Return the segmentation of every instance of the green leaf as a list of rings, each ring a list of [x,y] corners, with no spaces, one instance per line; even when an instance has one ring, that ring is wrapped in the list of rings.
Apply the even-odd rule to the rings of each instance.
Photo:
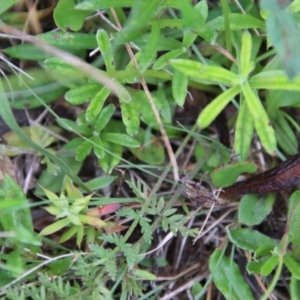
[[[264,21],[263,21],[254,17],[250,15],[244,14],[235,13],[231,13],[229,14],[230,24],[230,29],[233,30],[240,30],[250,28],[265,28]],[[208,22],[207,25],[213,29],[214,30],[219,30],[223,31],[225,30],[224,23],[224,16],[220,16]]]
[[[113,51],[108,35],[106,31],[102,29],[99,29],[97,32],[96,37],[99,49],[103,58],[107,71],[110,72],[115,70],[115,64],[114,60]]]
[[[106,133],[101,133],[101,138],[106,141],[109,142],[120,145],[132,148],[140,147],[141,146],[139,142],[135,139],[126,134],[118,133],[112,133],[104,132]]]
[[[110,185],[117,177],[115,176],[100,176],[102,177],[97,177],[92,179],[85,183],[92,191],[104,188],[105,187]]]
[[[293,16],[285,10],[278,6],[277,2],[263,1],[262,4],[265,9],[269,9],[268,16],[266,22],[267,35],[269,40],[273,45],[284,64],[286,70],[289,77],[292,78],[299,74],[300,62],[298,44],[299,46],[298,25]]]
[[[88,224],[92,226],[94,226],[98,228],[102,228],[108,225],[107,224],[107,223],[103,221],[98,218],[90,216],[84,215],[78,215],[79,220],[83,223]]]
[[[300,191],[295,191],[291,196],[288,203],[288,223],[289,237],[289,241],[292,242],[293,246],[293,254],[297,257],[300,253],[300,239],[299,234],[300,220],[299,216],[300,212]]]
[[[16,45],[2,50],[3,52],[11,57],[16,58],[23,60],[30,60],[37,61],[44,60],[52,56],[53,55],[48,54],[43,50],[34,45],[30,44],[19,44],[21,45]]]
[[[76,149],[75,159],[78,161],[83,161],[90,153],[93,147],[93,145],[90,141],[86,140],[84,141],[83,141],[81,145]]]
[[[152,135],[153,134],[148,135],[148,139],[146,141],[145,138],[146,132],[142,129],[141,128],[139,132],[135,137],[141,144],[142,145],[138,148],[129,148],[130,151],[140,160],[152,165],[158,165],[162,164],[165,159],[165,152],[164,148],[160,142],[161,141],[158,141],[156,136]]]
[[[184,26],[190,29],[201,30],[201,27],[205,25],[205,20],[199,11],[194,7],[192,5],[189,0],[182,0],[177,2],[182,13],[182,17]]]
[[[293,130],[290,125],[287,121],[282,111],[278,109],[276,109],[272,114],[272,122],[274,125],[275,133],[278,144],[284,151],[286,153],[290,155],[294,155],[298,153],[298,143],[297,138]]]
[[[62,47],[68,49],[93,49],[97,47],[97,43],[94,34],[87,34],[71,32],[48,32],[41,34],[37,35],[37,39],[50,45],[58,47]]]
[[[290,286],[290,295],[291,299],[296,300],[299,298],[300,292],[300,280],[298,280],[293,276],[291,277]]]
[[[252,116],[248,112],[247,104],[244,100],[241,105],[236,124],[235,134],[234,145],[235,152],[238,157],[242,160],[245,160],[248,156],[249,150],[250,152],[251,141],[253,136],[254,126],[254,122]]]
[[[22,189],[8,174],[4,174],[3,181],[0,188],[0,203],[4,203],[8,201],[12,201],[17,200],[15,203],[21,202],[20,209],[14,206],[12,211],[7,211],[6,214],[4,210],[1,215],[0,222],[2,227],[5,231],[9,231],[13,229],[18,227],[22,227],[29,231],[29,232],[33,232],[33,229],[31,213],[28,204],[29,204],[24,194]]]
[[[109,104],[103,109],[98,117],[98,118],[94,127],[93,134],[96,136],[100,134],[100,133],[105,127],[106,126],[113,115],[115,111],[115,107],[113,104]]]
[[[144,270],[134,269],[133,270],[133,276],[138,279],[141,280],[139,279],[151,280],[155,280],[158,278],[155,275],[149,272]]]
[[[60,0],[56,6],[53,13],[54,20],[56,24],[61,30],[66,31],[69,29],[73,31],[77,31],[81,29],[84,23],[85,18],[91,14],[91,11],[81,11],[74,9],[75,5],[75,1],[73,0]]]
[[[249,32],[247,31],[245,31],[242,35],[242,43],[240,55],[239,60],[240,74],[246,79],[251,71],[252,71],[254,67],[254,63],[252,61],[251,63],[252,43],[252,38]]]
[[[300,77],[293,78],[292,82],[286,75],[284,71],[278,70],[273,70],[271,71],[267,71],[261,72],[251,78],[249,82],[251,87],[257,89],[278,90],[283,90],[300,91]]]
[[[98,159],[102,159],[105,155],[106,154],[104,149],[103,146],[102,140],[98,137],[100,136],[93,136],[90,138],[93,143],[94,151],[95,154]]]
[[[160,30],[160,29],[157,22],[153,20],[152,25],[152,30],[149,39],[148,43],[145,48],[142,49],[139,54],[140,54],[139,59],[137,60],[139,68],[140,73],[144,73],[154,61],[156,57],[156,52]]]
[[[104,87],[94,96],[86,111],[86,119],[89,123],[90,122],[96,118],[100,112],[106,100],[110,94],[111,92],[108,88]],[[73,97],[76,98],[76,97],[77,96]]]
[[[186,75],[179,71],[175,71],[172,78],[172,91],[173,97],[178,106],[182,106],[181,107],[184,105],[187,93],[188,83],[188,78]]]
[[[134,3],[134,0],[121,0],[123,1],[115,0],[86,0],[86,1],[79,3],[76,7],[77,9],[86,10],[97,10],[108,9],[112,7],[114,8],[123,7],[132,7]]]
[[[224,256],[220,250],[215,250],[211,256],[209,262],[209,269],[213,276],[213,280],[216,286],[221,292],[226,299],[250,299],[248,300],[254,299],[249,287],[245,281],[236,263]]]
[[[211,176],[212,182],[215,185],[219,187],[224,187],[232,185],[237,179],[241,174],[246,172],[251,173],[255,172],[257,168],[257,166],[258,165],[245,162],[239,162],[241,163],[236,163],[229,165],[216,169],[211,172]]]
[[[215,66],[205,65],[199,62],[185,59],[177,59],[175,60],[170,60],[171,66],[185,74],[194,78],[199,79],[203,79],[211,81],[218,83],[222,83],[226,85],[232,85],[240,82],[239,76],[221,67]]]
[[[253,252],[255,252],[261,245],[273,247],[273,248],[277,245],[274,240],[264,235],[257,231],[245,228],[242,229],[228,230],[227,229],[229,236],[230,241],[240,248]]]
[[[253,91],[248,83],[244,83],[241,87],[247,104],[248,109],[250,112],[254,121],[255,127],[262,144],[268,153],[274,154],[277,148],[275,134],[273,127],[272,127],[268,116],[260,100],[255,92]]]
[[[1,4],[0,9],[0,15],[14,5],[18,3],[18,0],[7,0]]]
[[[274,270],[278,264],[279,260],[279,257],[274,255],[270,257],[266,260],[266,261],[262,266],[260,271],[261,275],[265,276],[269,276]]]
[[[51,234],[58,231],[67,226],[70,224],[70,220],[68,218],[64,218],[60,220],[44,228],[44,229],[38,234],[42,236]]]
[[[205,107],[198,118],[197,123],[200,128],[205,128],[209,126],[215,119],[218,115],[233,98],[239,93],[241,89],[239,85],[237,85],[230,88],[221,94]]]
[[[274,195],[270,194],[263,197],[261,196],[259,197],[255,195],[245,195],[242,200],[239,206],[238,215],[239,222],[246,225],[251,226],[259,224],[271,213],[275,199]]]
[[[99,160],[98,159],[100,167],[107,173],[110,174],[114,167],[118,165],[121,160],[123,147],[120,145],[112,143],[109,143],[105,141],[103,141],[104,150],[105,148],[107,151],[105,157]]]
[[[186,51],[186,48],[184,47],[181,48],[172,50],[160,56],[155,62],[153,66],[153,69],[156,70],[160,70],[164,68],[169,62],[169,60],[174,59]]]
[[[136,107],[134,101],[133,101],[129,103],[122,103],[121,106],[122,116],[122,120],[126,127],[126,132],[131,136],[135,135],[138,132],[140,124],[139,113],[139,112]]]
[[[284,258],[284,263],[285,265],[291,273],[293,277],[294,277],[298,280],[300,280],[300,266],[298,262],[294,260],[291,256],[287,255],[285,255]]]
[[[65,95],[65,99],[70,103],[74,105],[77,105],[82,104],[96,98],[96,96],[100,94],[101,93],[102,97],[104,92],[108,93],[108,92],[105,87],[101,89],[101,85],[94,83],[92,84],[88,84],[80,86],[81,87],[74,88],[68,91]],[[94,103],[100,98],[97,98],[94,102],[93,106],[98,105]],[[102,92],[102,94],[101,91],[104,89],[106,90]],[[90,111],[89,113],[89,117],[91,115]]]

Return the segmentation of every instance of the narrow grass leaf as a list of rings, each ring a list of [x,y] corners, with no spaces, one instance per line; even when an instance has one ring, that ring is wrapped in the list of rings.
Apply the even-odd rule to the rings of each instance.
[[[221,292],[226,299],[245,299],[254,300],[254,298],[249,287],[245,281],[241,273],[237,264],[233,261],[223,255],[221,251],[217,249],[211,256],[209,262],[209,269],[213,276],[213,280],[216,286]]]
[[[268,153],[274,154],[277,148],[276,142],[275,133],[268,116],[260,100],[255,92],[250,87],[249,83],[245,83],[241,86],[243,93],[249,111],[252,116],[253,120],[254,120],[255,128],[260,139],[262,144]]]
[[[173,97],[177,105],[181,107],[184,105],[187,93],[188,85],[188,76],[183,73],[179,71],[175,70],[175,71],[172,78],[172,91]]]
[[[194,77],[198,79],[203,79],[211,81],[218,83],[222,83],[226,85],[231,85],[235,84],[239,82],[239,76],[221,67],[206,65],[199,62],[190,60],[182,59],[170,60],[171,66],[185,74],[189,76]]]
[[[239,93],[241,89],[239,85],[235,85],[227,90],[221,94],[205,107],[198,118],[197,123],[200,128],[205,128],[209,126],[232,99]]]

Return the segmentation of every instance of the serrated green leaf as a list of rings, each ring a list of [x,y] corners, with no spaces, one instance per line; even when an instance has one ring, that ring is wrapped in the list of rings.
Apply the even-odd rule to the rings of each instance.
[[[74,88],[68,91],[65,95],[65,99],[70,103],[74,105],[78,105],[92,100],[92,99],[96,97],[97,93],[100,93],[104,88],[101,89],[101,85],[94,83],[95,84],[90,84],[79,86],[81,87]]]
[[[221,94],[216,98],[208,105],[203,110],[198,118],[197,123],[200,128],[205,128],[209,126],[215,119],[218,115],[233,98],[239,93],[241,89],[239,85],[237,85],[230,88]]]
[[[257,225],[261,223],[271,212],[273,208],[273,204],[275,200],[275,199],[274,195],[270,194],[262,198],[255,195],[247,195],[243,197],[241,202],[239,206],[238,215],[239,222],[246,225],[251,226]]]
[[[224,256],[220,250],[215,250],[211,256],[209,262],[209,269],[213,276],[213,280],[216,286],[221,292],[226,299],[245,299],[254,300],[254,298],[249,287],[245,281],[236,263],[228,258]]]
[[[86,111],[86,119],[89,123],[90,122],[96,118],[100,112],[107,98],[110,94],[111,92],[108,88],[104,87],[94,96]]]
[[[211,174],[212,183],[216,186],[220,187],[224,187],[232,185],[237,179],[241,174],[246,172],[251,173],[255,172],[257,168],[257,166],[258,165],[245,162],[239,162],[241,163],[236,163],[219,168],[214,170]]]
[[[134,101],[130,102],[132,103],[122,103],[121,106],[122,116],[122,120],[124,124],[126,127],[126,132],[131,136],[135,135],[138,132],[140,124],[139,113],[139,112],[136,108]]]
[[[275,133],[268,116],[260,100],[255,92],[253,91],[248,83],[244,83],[241,87],[243,92],[244,97],[247,104],[248,109],[250,112],[254,121],[255,128],[260,139],[263,145],[267,152],[271,154],[275,153],[277,146],[276,142]]]
[[[103,109],[98,117],[98,118],[94,127],[93,134],[96,136],[100,134],[100,133],[105,127],[108,123],[115,111],[115,106],[112,104],[110,104]]]
[[[249,150],[250,152],[251,141],[253,136],[254,126],[254,122],[252,116],[248,112],[248,110],[247,105],[245,101],[241,104],[236,124],[235,134],[234,145],[235,152],[238,157],[242,160],[245,160],[248,156]]]
[[[227,230],[229,235],[229,239],[232,240],[230,241],[240,248],[253,252],[254,252],[262,245],[267,246],[274,247],[277,245],[274,240],[265,235],[264,235],[257,231],[246,228],[242,228],[244,229]]]
[[[239,83],[240,79],[235,73],[229,71],[224,68],[216,66],[205,65],[199,62],[185,59],[177,59],[175,60],[170,60],[171,66],[185,74],[192,77],[199,79],[203,79],[211,81],[218,83],[222,83],[226,85],[231,85]]]
[[[113,51],[108,35],[106,31],[102,29],[101,29],[97,31],[96,37],[98,45],[99,48],[103,58],[107,71],[110,72],[115,70],[115,64],[114,60]]]
[[[184,105],[187,93],[188,83],[188,78],[186,75],[179,71],[175,71],[172,78],[172,91],[173,97],[178,106],[182,106],[181,107]]]

